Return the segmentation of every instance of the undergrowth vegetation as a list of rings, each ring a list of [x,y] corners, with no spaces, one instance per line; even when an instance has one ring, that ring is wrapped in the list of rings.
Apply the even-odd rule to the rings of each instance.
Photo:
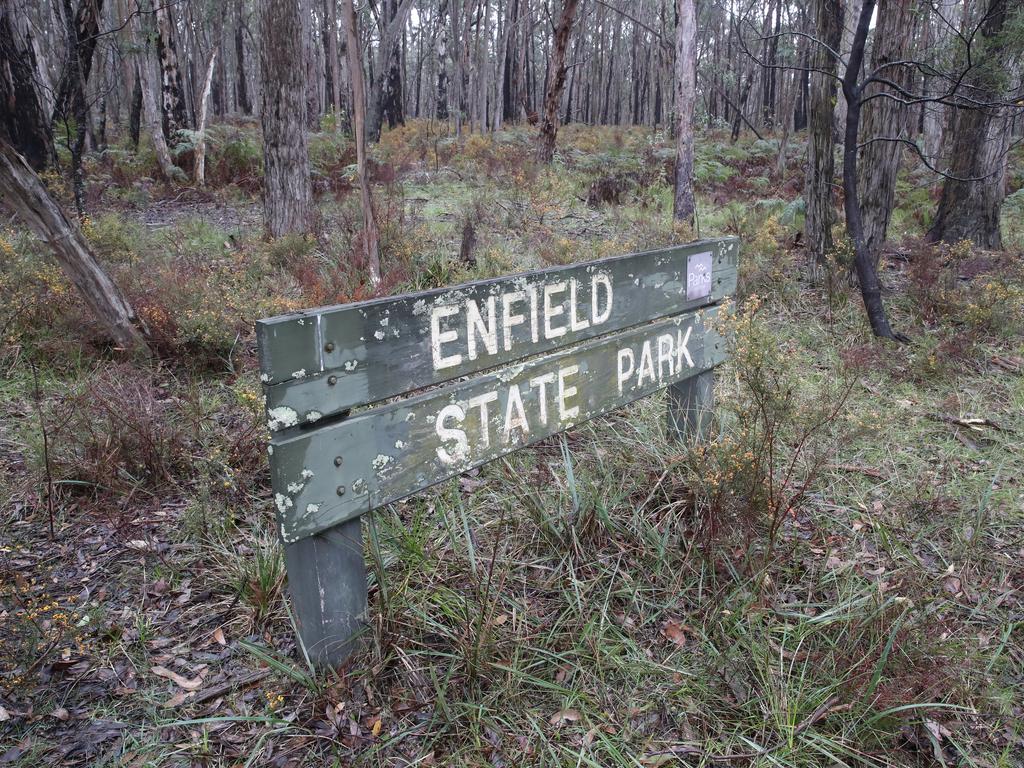
[[[360,222],[350,141],[329,130],[310,139],[320,221],[315,236],[262,241],[258,198],[262,158],[254,125],[241,123],[211,130],[206,191],[173,192],[152,181],[152,155],[115,149],[89,162],[91,213],[82,230],[147,324],[160,356],[151,364],[126,360],[106,342],[41,244],[6,220],[0,231],[0,474],[2,594],[0,740],[11,762],[104,765],[570,765],[1016,766],[1024,759],[1021,527],[1024,522],[1024,261],[1019,254],[923,245],[934,185],[914,166],[906,170],[882,271],[894,323],[913,338],[905,347],[874,341],[846,273],[843,233],[829,273],[812,283],[802,267],[799,141],[740,141],[710,133],[698,143],[699,234],[742,237],[740,295],[723,324],[732,358],[718,373],[712,440],[691,446],[666,439],[662,396],[648,399],[380,511],[364,523],[372,606],[360,654],[344,669],[317,677],[294,642],[265,468],[265,438],[251,323],[259,317],[374,295],[356,258]],[[535,166],[528,131],[453,137],[426,121],[385,134],[371,155],[387,293],[422,289],[693,239],[671,222],[671,146],[668,137],[638,129],[566,127],[553,168]],[[1017,194],[1007,203],[1006,238],[1019,245]]]

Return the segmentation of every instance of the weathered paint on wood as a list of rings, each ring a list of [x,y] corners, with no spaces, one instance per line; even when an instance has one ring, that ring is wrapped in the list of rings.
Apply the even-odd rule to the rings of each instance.
[[[357,517],[316,535],[285,545],[284,553],[294,617],[301,641],[310,660],[319,665],[333,665],[345,659],[353,650],[360,634],[364,630],[367,607],[367,584],[361,532],[361,518]]]
[[[259,321],[257,331],[270,430],[277,431],[314,423],[333,414],[516,361],[718,301],[735,292],[739,243],[734,239],[720,239],[477,282],[457,287],[315,310]]]
[[[676,382],[712,368],[725,358],[724,344],[709,323],[717,306],[680,314],[585,342],[580,345],[379,407],[340,422],[278,436],[272,440],[272,481],[282,540],[287,543],[307,537],[534,442],[567,429]]]

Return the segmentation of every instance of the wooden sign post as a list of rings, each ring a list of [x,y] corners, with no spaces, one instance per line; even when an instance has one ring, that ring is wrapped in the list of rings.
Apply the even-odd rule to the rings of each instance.
[[[676,437],[703,433],[710,413],[714,367],[724,360],[724,345],[710,323],[721,301],[735,292],[739,242],[731,237],[499,278],[425,292],[319,309],[258,321],[257,332],[269,430],[272,486],[296,621],[307,655],[322,666],[340,664],[352,651],[366,613],[366,581],[359,517],[382,506],[662,389],[669,388],[668,427]]]

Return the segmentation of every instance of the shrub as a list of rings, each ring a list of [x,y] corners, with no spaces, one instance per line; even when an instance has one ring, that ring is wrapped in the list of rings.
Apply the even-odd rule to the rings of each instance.
[[[720,312],[716,329],[729,340],[730,362],[740,389],[730,404],[730,417],[715,441],[698,445],[685,466],[700,532],[710,545],[728,536],[741,536],[749,550],[763,537],[765,562],[769,561],[782,526],[800,510],[827,460],[856,433],[858,426],[844,411],[856,377],[823,382],[803,382],[794,375],[788,352],[777,337],[757,315],[760,301],[753,295],[739,313]]]
[[[46,421],[49,429],[49,462],[54,481],[68,493],[96,496],[106,492],[124,493],[141,486],[152,489],[168,486],[190,464],[188,442],[176,400],[167,396],[149,371],[126,364],[109,364],[76,382],[60,397],[49,404]],[[41,473],[44,459],[40,452],[37,463]]]

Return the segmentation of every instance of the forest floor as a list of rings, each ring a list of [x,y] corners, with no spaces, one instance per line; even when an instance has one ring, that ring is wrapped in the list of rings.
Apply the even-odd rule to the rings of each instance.
[[[738,143],[710,133],[698,142],[699,235],[740,235],[743,253],[731,361],[718,372],[715,440],[689,449],[665,440],[663,397],[658,395],[379,511],[366,523],[371,605],[363,649],[344,669],[313,676],[295,645],[270,496],[252,322],[259,317],[371,295],[352,252],[360,218],[349,143],[328,133],[310,138],[319,218],[317,237],[262,241],[258,135],[245,125],[215,128],[206,191],[170,189],[154,181],[152,154],[115,150],[89,160],[86,234],[156,336],[159,360],[139,363],[109,349],[42,246],[6,217],[0,226],[0,765],[181,766],[418,765],[1021,766],[1024,762],[1024,198],[1014,193],[1004,208],[1005,254],[921,244],[939,182],[920,167],[903,171],[883,273],[888,311],[911,344],[873,340],[843,270],[849,248],[838,246],[835,269],[817,284],[807,279],[800,245],[802,144],[791,140],[780,177],[777,140]],[[695,235],[672,226],[669,138],[646,131],[567,127],[553,169],[534,166],[528,132],[446,138],[425,122],[387,133],[372,151],[387,292],[419,289],[670,244]],[[1013,158],[1010,186],[1021,187],[1024,163]]]

